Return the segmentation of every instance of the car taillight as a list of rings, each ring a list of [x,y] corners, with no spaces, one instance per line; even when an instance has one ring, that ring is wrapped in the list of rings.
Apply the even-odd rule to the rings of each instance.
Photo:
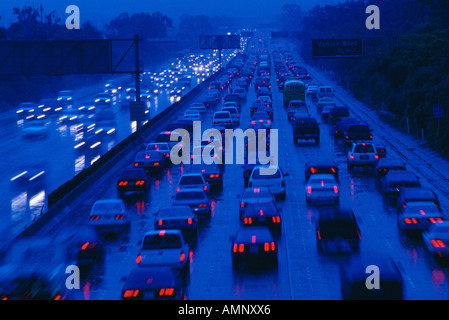
[[[115,216],[115,220],[120,220],[118,219],[123,220],[125,217],[125,215],[121,214],[119,214]]]
[[[409,219],[411,218],[405,218],[404,221],[406,224],[417,224],[418,222],[415,218]]]
[[[123,298],[134,298],[138,296],[139,294],[139,290],[126,290],[123,294]]]
[[[276,247],[276,246],[274,242],[268,243],[269,242],[265,242],[264,245],[264,251],[266,252],[271,251],[275,251]]]
[[[134,163],[135,168],[136,167],[139,166],[139,163],[135,162],[137,163]]]
[[[247,224],[252,224],[252,218],[244,218],[244,222],[245,226]]]
[[[206,186],[203,187],[204,191],[207,191],[208,187]]]
[[[430,241],[432,245],[436,248],[444,248],[445,246],[444,242],[442,240],[438,239],[434,239]]]
[[[154,165],[155,166],[159,166],[159,162],[155,162]]]
[[[118,184],[118,186],[126,186],[128,183],[128,181],[120,181]]]
[[[243,202],[241,202],[240,207],[243,208],[245,207],[245,203]]]
[[[158,293],[159,296],[173,296],[175,292],[174,288],[161,288]]]
[[[443,221],[443,219],[441,218],[431,218],[430,217],[429,222],[434,223],[442,223]]]
[[[95,221],[99,220],[100,216],[91,216],[90,219],[90,221],[96,220]]]
[[[313,187],[309,186],[307,188],[307,193],[310,194],[312,193],[312,188]]]
[[[349,136],[346,136],[345,139],[349,139]]]
[[[373,157],[375,157],[375,159],[379,159],[379,156],[377,154]]]
[[[334,193],[338,194],[336,193],[340,192],[338,191],[338,187],[336,186],[333,187]]]
[[[189,225],[193,223],[193,219],[192,218],[188,218],[187,221],[187,222]]]
[[[280,223],[280,217],[278,216],[273,216],[272,218],[272,222],[275,223]]]
[[[138,254],[136,258],[136,263],[139,264],[141,263],[141,260],[142,258],[140,254]]]
[[[219,174],[212,174],[208,177],[213,178],[219,178]]]
[[[202,208],[203,207],[207,207],[207,204],[199,204],[198,207]]]
[[[185,254],[183,253],[181,253],[180,256],[179,260],[180,258],[180,262],[183,262],[185,259]]]
[[[350,155],[350,159],[354,159],[354,155]]]

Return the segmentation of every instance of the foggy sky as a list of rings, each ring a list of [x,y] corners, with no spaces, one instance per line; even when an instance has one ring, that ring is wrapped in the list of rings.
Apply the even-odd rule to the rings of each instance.
[[[0,0],[0,25],[6,27],[11,23],[16,21],[15,16],[11,13],[14,7],[22,8],[26,4],[38,7],[42,4],[44,11],[44,15],[56,9],[56,14],[64,22],[68,14],[65,14],[65,8],[69,5],[77,5],[80,9],[80,15],[81,25],[84,21],[89,20],[96,26],[101,28],[114,17],[123,12],[127,12],[130,14],[138,12],[151,12],[159,11],[173,19],[176,24],[180,15],[185,13],[193,15],[201,14],[210,15],[222,15],[238,17],[247,17],[251,22],[256,19],[260,21],[262,17],[267,23],[275,20],[277,15],[281,12],[282,5],[286,3],[294,3],[300,5],[305,11],[317,5],[334,4],[345,1],[343,0],[228,0],[224,1],[216,0],[40,0]]]

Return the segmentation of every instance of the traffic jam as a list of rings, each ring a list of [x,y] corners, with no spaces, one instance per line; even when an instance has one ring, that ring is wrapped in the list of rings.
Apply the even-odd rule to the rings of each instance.
[[[268,33],[256,33],[219,68],[211,70],[212,78],[201,92],[181,105],[182,110],[168,117],[164,127],[154,129],[138,150],[93,185],[85,200],[65,210],[69,213],[55,225],[43,229],[31,239],[19,240],[8,253],[0,272],[0,299],[135,300],[181,300],[394,299],[448,299],[449,293],[446,277],[449,240],[446,199],[386,141],[385,135],[351,101],[326,75],[304,64],[297,50],[287,39],[271,39]],[[81,279],[70,288],[66,285],[68,265],[78,266]],[[247,135],[229,149],[225,142],[230,129],[242,131]],[[96,96],[95,103],[105,105],[115,91]],[[196,144],[185,135],[193,135],[198,122],[202,133]],[[225,161],[228,152],[235,156],[242,155],[243,163]],[[154,96],[165,83],[147,89]],[[88,140],[80,140],[73,148],[81,149]],[[66,114],[57,121],[71,121],[71,114]],[[106,125],[102,128],[108,135],[115,127]],[[70,93],[60,92],[61,99],[68,99]],[[164,77],[163,73],[153,73],[150,78]],[[249,137],[254,132],[257,142]],[[184,159],[174,164],[175,157]]]

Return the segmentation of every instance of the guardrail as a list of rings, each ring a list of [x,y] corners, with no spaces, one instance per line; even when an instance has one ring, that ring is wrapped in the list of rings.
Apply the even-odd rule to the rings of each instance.
[[[83,170],[48,195],[47,200],[47,210],[40,213],[42,214],[23,230],[17,237],[23,237],[33,235],[68,206],[76,200],[83,192],[103,175],[108,170],[127,156],[129,156],[135,148],[141,145],[141,140],[152,133],[152,127],[160,125],[167,120],[168,117],[173,115],[176,111],[184,106],[213,81],[219,76],[223,74],[225,69],[223,68],[206,79],[187,93],[178,101],[174,103],[151,119],[137,131],[132,134],[123,140],[103,155],[89,167]]]

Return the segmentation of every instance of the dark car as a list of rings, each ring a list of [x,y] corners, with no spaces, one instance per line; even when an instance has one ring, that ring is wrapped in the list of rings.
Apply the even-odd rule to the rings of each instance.
[[[281,233],[281,218],[279,210],[277,207],[275,202],[271,201],[270,202],[250,203],[252,202],[246,204],[243,211],[240,215],[241,218],[240,221],[245,227],[260,226],[266,226],[271,230],[277,233]]]
[[[387,173],[391,170],[397,170],[404,171],[406,170],[406,166],[402,160],[398,159],[385,158],[381,158],[378,162],[375,169],[375,175],[378,181],[379,181],[384,178]]]
[[[120,171],[119,177],[117,183],[117,191],[120,198],[123,198],[126,194],[131,193],[145,193],[148,189],[150,185],[149,178],[147,173],[145,169],[136,167],[137,168],[127,168]]]
[[[352,210],[337,208],[325,208],[320,211],[316,220],[315,226],[316,228],[316,242],[318,251],[333,254],[346,254],[359,251],[359,243],[361,239],[361,236],[357,221]]]
[[[305,163],[305,180],[308,181],[309,177],[313,174],[331,174],[335,177],[336,181],[339,181],[339,173],[338,167],[334,161],[330,159],[322,158],[315,158],[317,159],[310,160]]]
[[[205,180],[209,184],[211,188],[222,188],[223,186],[223,177],[222,170],[216,165],[196,164],[194,164],[189,167],[188,172],[191,173],[201,173],[203,176]]]
[[[273,195],[268,187],[261,187],[257,188],[245,188],[245,189],[240,201],[239,214],[239,219],[241,219],[246,207],[250,204],[270,203],[275,203],[276,201]]]
[[[365,124],[359,123],[361,124],[353,124],[346,126],[346,128],[343,133],[344,139],[343,137],[344,145],[347,148],[355,142],[360,141],[371,141],[373,138],[371,130],[369,126]]]
[[[243,263],[249,263],[253,262],[257,267],[277,266],[277,253],[278,251],[277,244],[269,230],[265,227],[252,227],[248,228],[240,228],[237,234],[232,240],[231,248],[232,264],[235,269]]]
[[[297,118],[294,123],[293,128],[293,135],[294,143],[297,144],[299,139],[304,140],[314,140],[315,144],[319,144],[320,140],[320,128],[318,122],[313,118]]]
[[[126,279],[126,281],[121,291],[121,300],[182,300],[184,297],[184,284],[182,279],[177,272],[167,267],[137,267],[132,270]]]
[[[382,253],[372,252],[368,252],[359,257],[353,257],[350,262],[342,267],[340,275],[341,293],[344,300],[403,300],[403,278],[396,264],[391,257]],[[368,277],[376,278],[376,271],[378,276],[378,288],[375,280],[370,282]]]
[[[333,108],[332,109],[329,115],[329,122],[333,125],[334,125],[343,118],[345,117],[349,117],[350,115],[349,111],[347,107],[342,107],[338,106]]]
[[[351,117],[344,117],[339,121],[337,122],[335,126],[335,130],[333,131],[335,140],[343,139],[344,135],[344,131],[345,131],[347,126],[360,123],[360,122],[357,118]]]
[[[381,187],[383,192],[387,197],[389,199],[395,202],[399,195],[402,188],[413,187],[420,187],[421,185],[416,175],[410,171],[406,171],[390,170],[385,176],[385,177],[381,182]]]
[[[189,206],[168,206],[159,209],[155,216],[154,229],[155,230],[178,229],[182,231],[184,236],[191,236],[195,234],[197,230],[198,220],[197,216]]]

